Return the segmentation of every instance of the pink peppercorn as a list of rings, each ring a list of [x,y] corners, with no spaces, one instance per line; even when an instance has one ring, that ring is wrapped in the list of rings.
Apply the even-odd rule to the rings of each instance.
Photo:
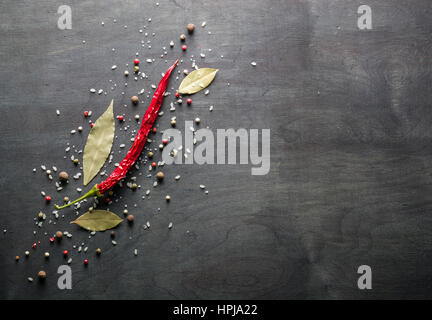
[[[124,120],[124,116],[122,115],[120,115],[117,117],[119,121],[123,121]]]
[[[139,59],[134,59],[134,64],[137,65],[139,64]]]
[[[88,265],[88,259],[84,259],[83,263],[84,261],[84,265]]]
[[[192,99],[190,98],[188,98],[187,101],[186,101],[189,106],[192,102]]]
[[[176,92],[175,95],[176,98],[179,98],[180,94],[179,96],[179,92]]]
[[[185,51],[187,50],[187,45],[182,45],[182,50]]]
[[[88,117],[89,113],[88,111],[84,111],[84,113],[83,111],[84,117]]]
[[[68,250],[64,250],[63,253],[64,256],[67,256],[68,254]]]
[[[46,196],[45,198],[46,202],[50,202],[51,201],[51,197],[50,196]]]

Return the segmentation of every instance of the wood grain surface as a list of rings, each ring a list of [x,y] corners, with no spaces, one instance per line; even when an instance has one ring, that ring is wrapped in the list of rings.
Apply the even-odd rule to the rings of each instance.
[[[269,0],[171,1],[115,0],[96,1],[6,0],[0,1],[0,98],[1,114],[0,137],[0,299],[311,299],[432,298],[432,114],[431,110],[432,4],[431,0],[332,0]],[[116,114],[125,114],[126,122],[117,124],[112,163],[105,167],[109,173],[127,152],[118,145],[129,144],[136,126],[135,114],[143,115],[149,99],[134,108],[129,98],[143,88],[148,92],[176,57],[184,60],[178,70],[191,69],[191,54],[200,66],[220,69],[207,96],[202,92],[193,96],[192,106],[176,107],[178,128],[184,130],[184,121],[201,117],[200,127],[221,128],[271,129],[271,170],[266,176],[251,176],[251,165],[177,165],[164,167],[165,182],[154,190],[145,165],[132,172],[141,188],[135,192],[125,187],[117,188],[109,209],[121,215],[125,204],[136,219],[132,227],[124,222],[116,229],[117,246],[112,246],[109,231],[92,236],[69,221],[76,217],[72,209],[62,211],[58,221],[39,192],[46,191],[57,203],[66,195],[74,199],[83,180],[73,181],[58,194],[39,166],[55,166],[72,174],[79,172],[65,152],[68,142],[74,151],[83,149],[90,127],[81,112],[92,109],[94,122],[114,98]],[[72,254],[73,290],[57,289],[57,267],[66,262],[60,253],[67,248]],[[138,51],[147,80],[124,79],[123,71]],[[365,263],[373,270],[373,290],[357,289],[357,268]],[[364,3],[372,8],[373,30],[357,29],[357,8]],[[72,7],[72,30],[57,29],[57,9],[62,3]],[[187,40],[188,50],[183,54],[178,38],[189,22],[198,26]],[[163,104],[164,115],[156,123],[161,130],[170,127],[169,103],[175,99],[170,95]],[[73,237],[51,245],[47,238],[58,230],[68,230]],[[43,268],[49,275],[45,283],[26,281]],[[38,228],[34,219],[41,209],[49,216],[42,228]],[[175,73],[168,87],[174,93],[184,75]],[[104,89],[108,94],[90,94],[89,88]],[[83,244],[89,248],[87,254],[72,248]],[[81,134],[69,134],[79,126],[85,127]],[[199,184],[207,185],[208,196],[199,189]],[[151,198],[142,199],[146,189],[151,189]],[[99,246],[103,252],[98,259],[94,253]],[[42,256],[45,250],[52,254],[48,261]],[[165,202],[165,194],[171,194],[171,203]],[[146,230],[142,227],[148,220],[152,227]],[[82,265],[84,257],[90,260],[88,267]],[[151,65],[144,62],[148,58],[156,59]],[[35,251],[30,245],[42,241]],[[23,251],[32,251],[26,260]],[[119,130],[130,124],[129,131]],[[166,227],[173,221],[172,231]],[[206,58],[199,56],[206,49]]]

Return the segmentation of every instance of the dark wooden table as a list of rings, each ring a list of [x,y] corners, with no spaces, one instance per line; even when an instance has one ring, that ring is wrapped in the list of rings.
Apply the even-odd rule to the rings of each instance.
[[[72,30],[57,29],[59,1],[0,1],[0,103],[1,107],[0,146],[0,298],[15,299],[114,299],[251,299],[432,298],[432,114],[431,110],[432,4],[430,0],[356,1],[287,0],[183,1],[118,1],[67,1],[72,10]],[[148,100],[133,108],[129,96],[158,82],[161,74],[177,57],[185,60],[178,70],[191,69],[191,54],[199,66],[220,68],[207,96],[202,92],[193,96],[193,105],[176,107],[178,128],[184,130],[184,121],[200,116],[202,126],[213,130],[230,128],[271,129],[271,170],[266,176],[251,176],[251,165],[180,165],[164,167],[165,183],[154,190],[146,166],[132,172],[141,188],[134,192],[125,187],[117,189],[109,209],[121,216],[125,204],[135,216],[133,227],[124,222],[116,229],[117,246],[112,246],[109,231],[94,235],[68,223],[76,217],[72,209],[62,211],[57,221],[52,214],[52,204],[46,205],[40,191],[48,192],[57,203],[66,195],[74,199],[83,180],[72,181],[61,193],[40,169],[41,164],[74,174],[78,172],[65,151],[68,143],[76,150],[83,149],[90,127],[82,112],[92,109],[94,121],[114,98],[116,114],[125,114],[126,122],[116,125],[116,139],[113,146],[114,162],[119,162],[126,152],[118,146],[129,141],[136,126],[134,114],[143,114]],[[61,253],[70,249],[73,290],[57,289],[57,267],[66,263]],[[130,76],[126,88],[123,72],[128,62],[130,67],[137,51],[149,79],[135,81]],[[357,267],[369,264],[373,273],[373,290],[357,289]],[[364,3],[372,7],[372,30],[359,30],[357,8]],[[178,38],[190,21],[198,26],[187,40],[188,50],[183,54]],[[168,112],[171,96],[163,103],[165,114],[156,122],[160,129],[168,128],[172,113]],[[56,245],[47,240],[56,230],[69,231],[73,236]],[[41,209],[48,217],[40,229],[34,219]],[[43,268],[49,276],[44,284],[36,281],[36,273]],[[183,76],[170,81],[170,92],[174,92]],[[104,89],[107,94],[90,94],[89,88]],[[81,134],[69,134],[79,126],[85,127]],[[147,189],[151,189],[151,199],[141,199]],[[83,242],[88,253],[76,251]],[[98,259],[94,253],[99,246],[103,252]],[[198,188],[206,184],[208,196]],[[82,266],[84,257],[90,260],[88,267]],[[43,256],[45,250],[52,254],[47,261]],[[165,202],[166,193],[172,196],[170,204]],[[156,59],[151,65],[143,61],[148,58]],[[41,240],[36,251],[30,245]],[[173,181],[176,174],[181,174],[181,181]],[[142,227],[149,220],[151,229]],[[131,124],[127,132],[119,129]],[[170,39],[176,47],[169,49]],[[31,257],[23,257],[27,249]]]

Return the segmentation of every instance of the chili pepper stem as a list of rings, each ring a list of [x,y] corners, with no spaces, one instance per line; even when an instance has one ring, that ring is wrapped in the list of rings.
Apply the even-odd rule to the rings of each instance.
[[[77,199],[67,204],[62,206],[54,205],[57,210],[61,210],[62,209],[70,206],[78,202],[90,197],[98,196],[99,197],[103,195],[100,193],[98,188],[96,184],[89,192]]]

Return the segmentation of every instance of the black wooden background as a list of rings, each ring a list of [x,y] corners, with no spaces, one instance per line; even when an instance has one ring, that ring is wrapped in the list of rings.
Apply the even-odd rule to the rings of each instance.
[[[4,0],[0,2],[0,160],[0,297],[10,299],[99,299],[187,299],[251,299],[432,298],[432,115],[431,110],[432,4],[430,0],[347,1],[305,0],[246,0],[192,1],[181,0],[29,1]],[[117,246],[112,246],[109,231],[90,237],[86,231],[68,223],[76,217],[72,209],[64,210],[56,221],[40,193],[43,189],[58,203],[66,195],[74,199],[83,180],[73,181],[59,194],[40,168],[42,164],[68,171],[72,175],[79,171],[64,153],[68,143],[82,150],[90,127],[82,112],[92,109],[94,121],[114,98],[116,114],[126,114],[126,122],[116,125],[116,139],[113,146],[114,162],[119,162],[127,151],[119,148],[120,143],[130,144],[131,130],[137,127],[133,115],[144,113],[148,100],[133,108],[128,99],[143,87],[148,92],[175,58],[185,59],[178,70],[191,69],[191,54],[199,66],[220,68],[207,96],[202,92],[193,96],[193,106],[179,106],[174,114],[167,111],[174,96],[167,97],[162,108],[166,113],[156,122],[160,129],[168,128],[171,115],[177,115],[178,128],[184,130],[184,121],[201,117],[201,127],[222,128],[271,129],[271,170],[266,176],[251,176],[251,165],[189,165],[165,166],[165,183],[154,190],[145,165],[133,172],[142,188],[134,192],[125,187],[117,189],[110,209],[121,216],[125,203],[136,218],[133,227],[124,222],[116,229]],[[58,290],[56,269],[65,262],[61,253],[67,248],[72,258],[73,290]],[[126,62],[130,67],[137,51],[149,79],[134,81],[131,76],[124,87]],[[357,289],[357,266],[368,264],[373,270],[373,290]],[[357,8],[364,3],[372,8],[373,30],[357,29]],[[64,3],[72,8],[72,30],[57,29],[58,7]],[[183,54],[178,38],[190,21],[198,26],[187,42],[188,50]],[[53,245],[47,240],[56,230],[69,231],[74,237]],[[48,217],[41,229],[36,226],[34,218],[41,209]],[[177,88],[184,74],[175,74],[170,81],[170,91]],[[49,274],[46,283],[36,281],[36,273],[43,268]],[[90,94],[89,88],[104,89],[108,94]],[[72,248],[83,244],[89,248],[87,254]],[[82,134],[69,134],[80,125],[84,127]],[[151,189],[151,199],[141,199],[147,189]],[[207,185],[208,196],[199,189],[199,184]],[[99,259],[94,254],[99,246],[103,252]],[[169,205],[164,201],[167,193],[173,198]],[[152,227],[147,231],[142,227],[148,220]],[[45,250],[52,254],[48,261],[43,256]],[[90,260],[88,267],[82,266],[84,257]],[[41,240],[36,251],[30,245]],[[144,62],[148,58],[156,59],[151,65]],[[181,174],[181,181],[173,181],[176,174]],[[130,123],[132,129],[119,131]],[[25,250],[32,252],[25,260]],[[169,49],[170,39],[176,47]]]

